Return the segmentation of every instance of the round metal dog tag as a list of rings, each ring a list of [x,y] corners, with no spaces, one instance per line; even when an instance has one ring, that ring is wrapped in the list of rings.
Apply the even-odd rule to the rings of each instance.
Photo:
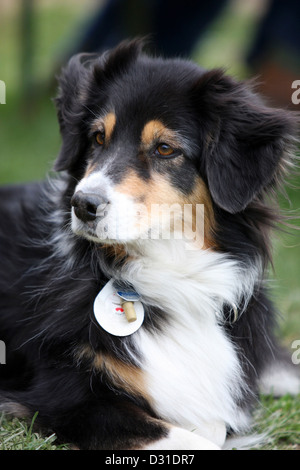
[[[133,322],[128,322],[122,304],[122,300],[117,292],[117,288],[113,286],[114,281],[110,280],[99,293],[95,299],[94,304],[94,315],[96,320],[103,329],[114,336],[128,336],[136,332],[141,326],[144,320],[144,309],[143,304],[139,301],[134,301],[134,307],[137,319]]]

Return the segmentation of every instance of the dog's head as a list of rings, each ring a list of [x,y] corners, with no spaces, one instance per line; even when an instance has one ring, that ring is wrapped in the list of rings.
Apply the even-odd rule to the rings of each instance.
[[[205,224],[213,225],[215,207],[233,214],[242,211],[272,185],[286,163],[293,140],[295,125],[289,113],[266,107],[258,96],[245,84],[237,82],[219,70],[206,71],[186,60],[154,58],[143,54],[140,41],[124,42],[118,47],[99,56],[86,54],[77,55],[71,59],[60,79],[60,91],[57,101],[59,119],[63,141],[62,148],[55,167],[57,171],[66,170],[78,181],[72,200],[72,228],[74,232],[94,241],[125,242],[149,236],[159,237],[168,224],[174,234],[176,221],[183,220],[184,207],[191,207],[189,223],[195,229],[195,206],[205,204]]]

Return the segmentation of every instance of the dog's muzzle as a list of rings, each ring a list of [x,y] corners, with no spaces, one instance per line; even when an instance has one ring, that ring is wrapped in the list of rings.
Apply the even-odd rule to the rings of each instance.
[[[97,217],[103,216],[106,208],[109,203],[108,199],[101,195],[93,193],[86,193],[82,191],[77,191],[73,196],[71,200],[71,204],[74,208],[75,215],[84,223],[92,221],[95,221]]]

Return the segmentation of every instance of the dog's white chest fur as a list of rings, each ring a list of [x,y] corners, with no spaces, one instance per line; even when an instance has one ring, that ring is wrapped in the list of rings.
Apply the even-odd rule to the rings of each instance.
[[[245,278],[234,262],[228,260],[222,255],[208,251],[186,251],[182,244],[165,245],[161,243],[148,246],[147,255],[129,265],[126,276],[146,301],[159,307],[165,312],[168,319],[163,330],[154,333],[141,328],[135,336],[136,344],[142,355],[141,366],[145,373],[148,392],[153,401],[152,405],[160,416],[170,422],[192,430],[197,430],[201,435],[221,444],[225,423],[235,429],[240,429],[247,424],[247,419],[238,409],[236,404],[243,386],[242,375],[235,350],[220,323],[218,317],[224,302],[233,303],[238,302],[241,295],[245,293]],[[254,282],[250,282],[248,289],[252,288]]]

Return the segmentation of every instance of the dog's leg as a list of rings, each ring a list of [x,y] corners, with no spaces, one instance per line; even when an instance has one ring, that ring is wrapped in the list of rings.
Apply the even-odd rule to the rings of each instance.
[[[31,387],[24,391],[14,392],[0,392],[0,410],[4,411],[31,419],[36,412],[38,412],[35,422],[36,426],[56,433],[61,442],[69,443],[79,449],[130,450],[153,450],[157,449],[174,450],[188,450],[219,449],[212,442],[193,433],[173,426],[153,416],[145,404],[137,405],[136,400],[130,400],[125,394],[117,393],[98,382],[90,387],[90,377],[72,371],[55,369],[51,372],[43,372]]]
[[[168,424],[150,416],[140,409],[129,403],[122,403],[110,406],[87,403],[77,409],[69,410],[57,410],[55,415],[52,409],[52,417],[45,415],[43,410],[39,411],[35,423],[42,428],[48,428],[56,433],[61,442],[69,443],[73,447],[82,450],[220,450],[218,446],[209,440],[194,433]],[[0,406],[0,410],[17,416],[30,419],[34,413],[18,402],[7,401]]]
[[[93,411],[84,415],[77,419],[72,417],[66,429],[60,429],[66,437],[67,441],[75,442],[79,449],[129,450],[219,450],[218,446],[209,440],[194,433],[168,424],[152,417],[131,404],[127,404],[123,403],[122,406],[117,405],[114,409],[106,407],[106,418],[103,414],[103,410]]]

